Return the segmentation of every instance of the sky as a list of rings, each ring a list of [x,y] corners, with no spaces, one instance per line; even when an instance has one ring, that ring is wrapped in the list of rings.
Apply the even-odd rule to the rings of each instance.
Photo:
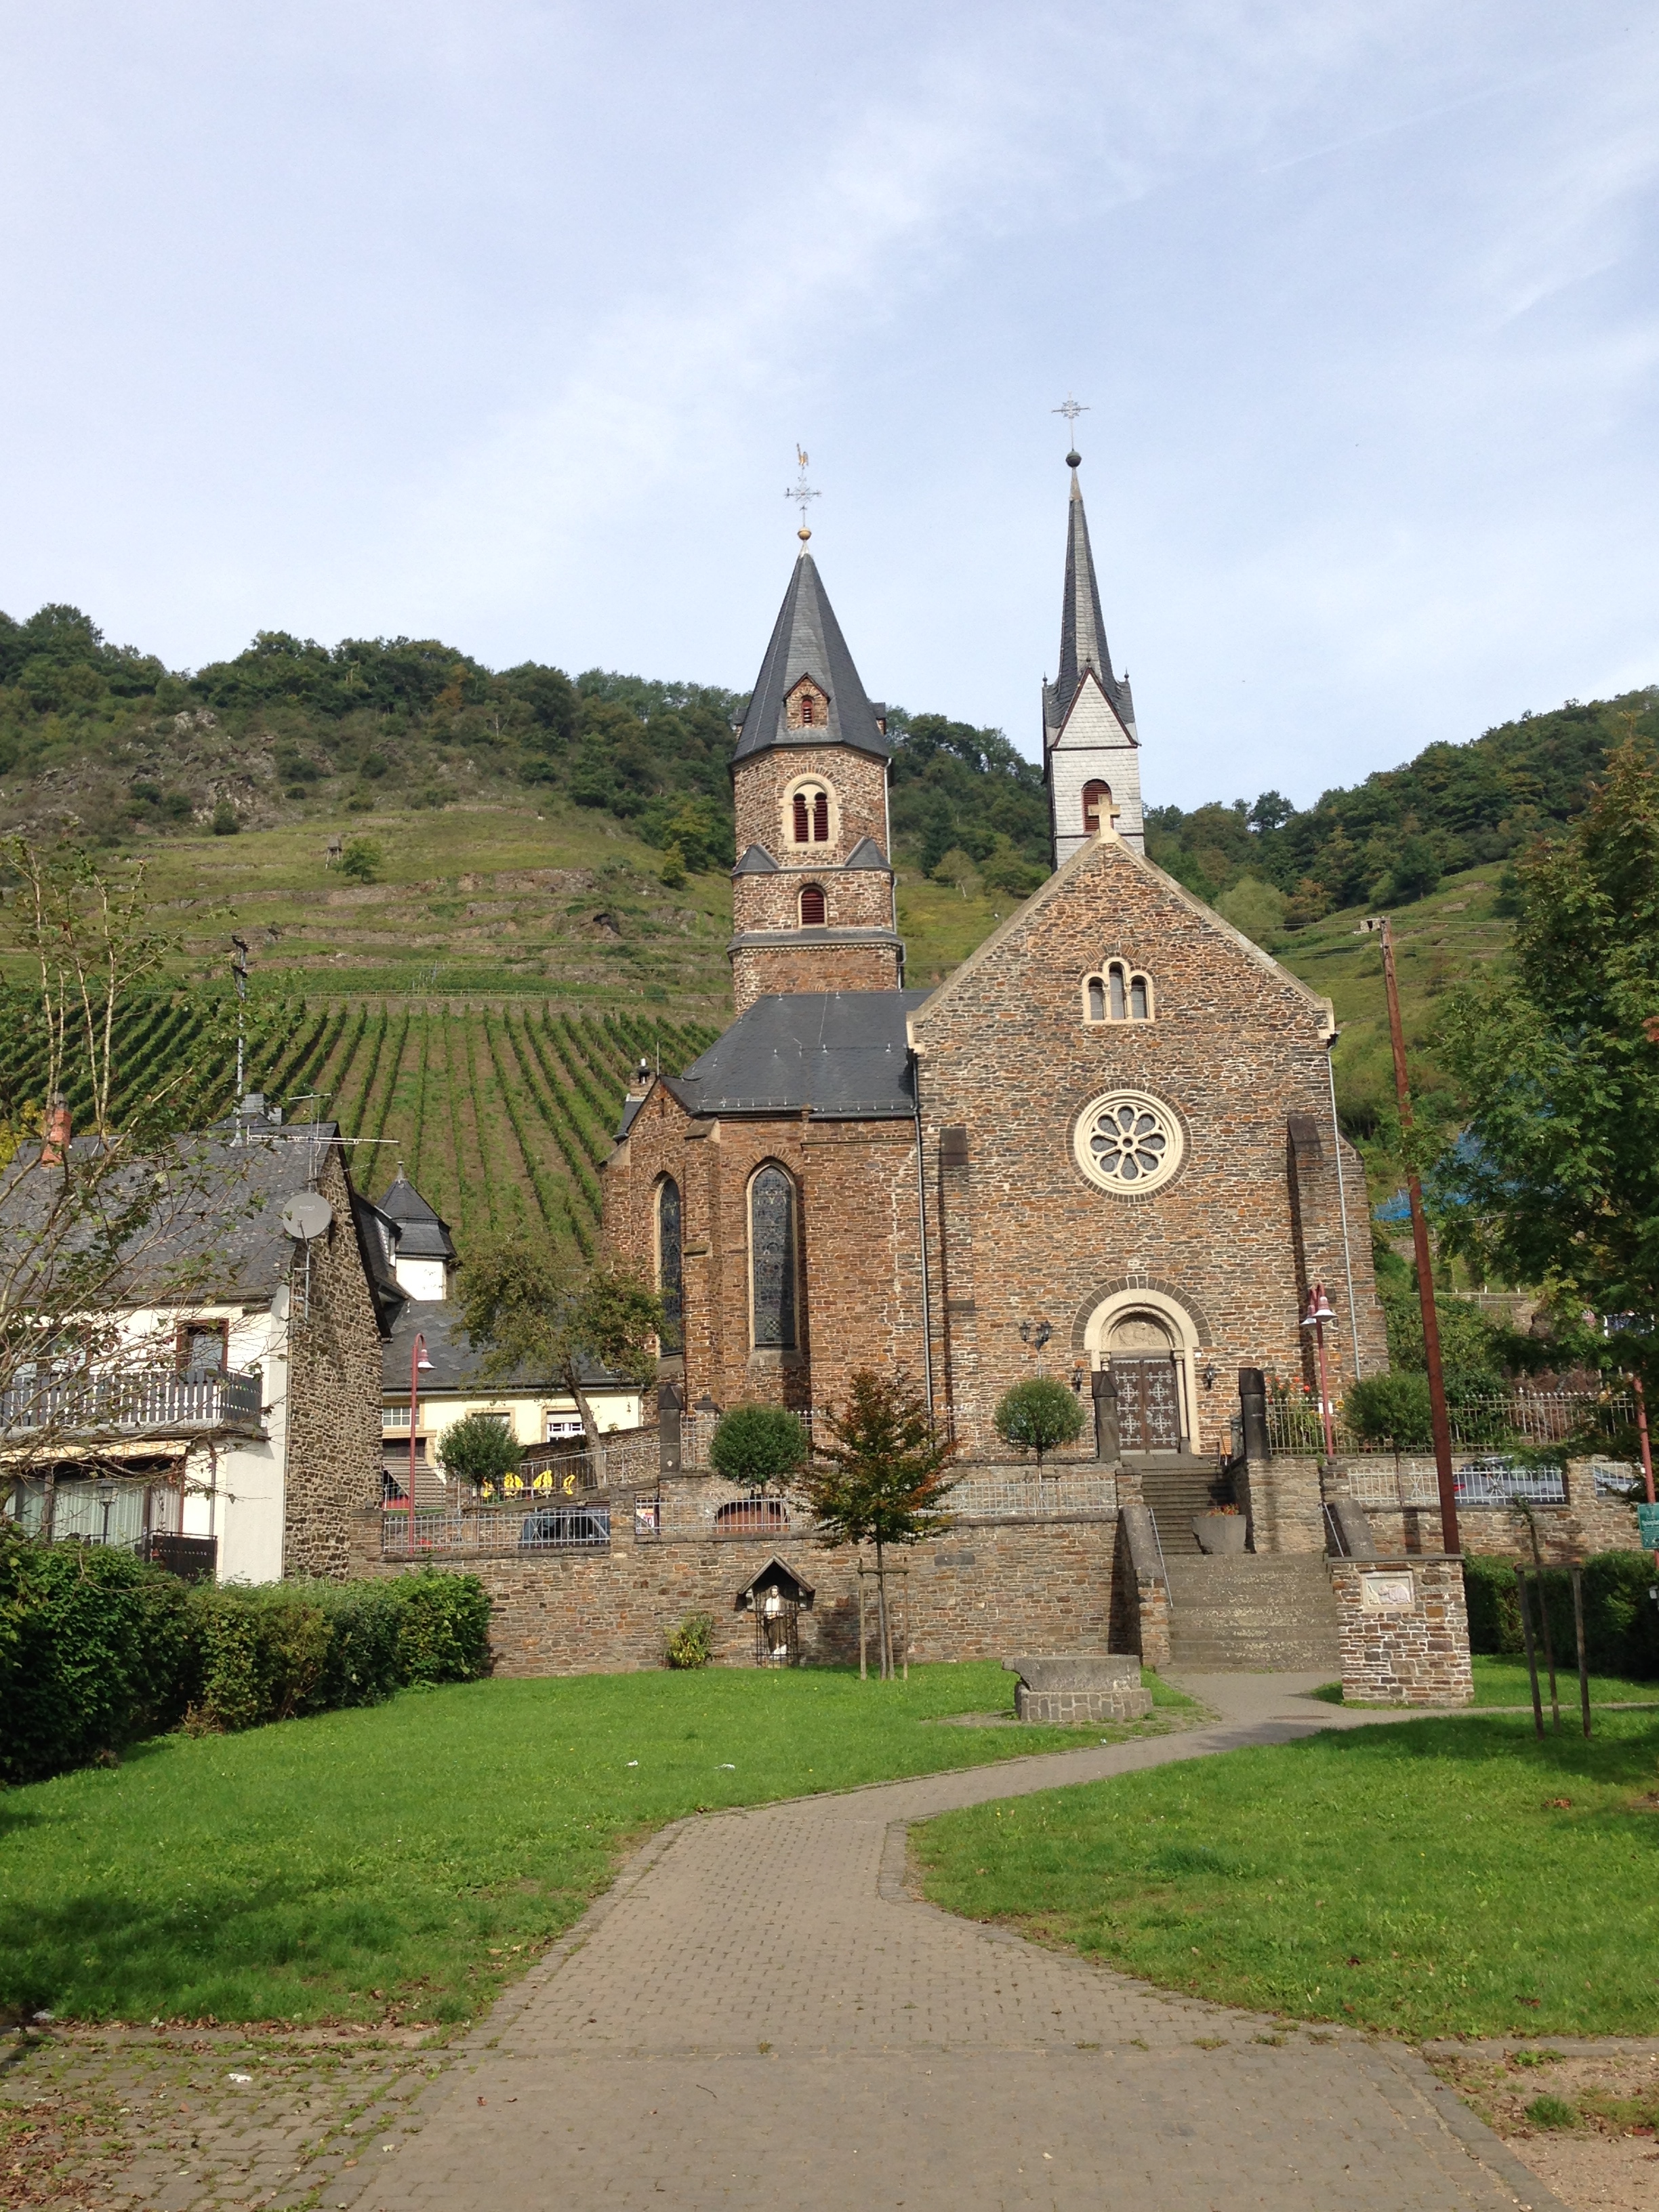
[[[1658,681],[1659,8],[1560,0],[866,0],[539,4],[539,0],[0,1],[0,608],[67,600],[176,668],[229,655],[270,627],[312,636],[434,635],[498,667],[529,659],[749,688],[796,553],[795,445],[809,453],[813,550],[870,694],[1004,730],[1031,755],[1058,644],[1070,393],[1113,658],[1133,677],[1149,804],[1317,793],[1520,714]]]

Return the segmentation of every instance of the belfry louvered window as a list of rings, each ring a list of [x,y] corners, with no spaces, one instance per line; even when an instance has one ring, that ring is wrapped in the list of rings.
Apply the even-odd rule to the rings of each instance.
[[[683,1243],[681,1193],[674,1179],[665,1176],[659,1187],[657,1203],[657,1285],[663,1311],[660,1341],[665,1354],[683,1350]]]
[[[827,842],[830,836],[830,814],[828,793],[821,789],[814,794],[812,801],[812,842]]]
[[[750,1185],[750,1261],[753,1344],[762,1349],[794,1349],[797,1344],[795,1192],[792,1180],[781,1169],[768,1165],[757,1173]]]
[[[794,842],[803,844],[808,842],[811,836],[809,803],[805,792],[799,792],[793,797],[793,806]]]
[[[800,893],[799,904],[800,922],[803,927],[821,926],[826,921],[826,903],[824,890],[819,885],[812,884],[804,888]]]

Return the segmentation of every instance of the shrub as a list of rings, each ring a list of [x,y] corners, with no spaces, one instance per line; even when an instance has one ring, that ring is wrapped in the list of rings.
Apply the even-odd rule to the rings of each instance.
[[[445,1431],[439,1444],[438,1457],[447,1476],[480,1486],[495,1485],[518,1468],[522,1452],[505,1424],[487,1413],[470,1414]]]
[[[234,1731],[298,1715],[378,1701],[409,1683],[469,1680],[489,1672],[489,1597],[477,1577],[427,1570],[393,1579],[193,1588],[113,1548],[66,1543],[40,1547],[0,1529],[0,1783],[35,1780],[118,1753],[125,1743],[184,1721],[191,1729]]]
[[[228,836],[238,834],[241,826],[240,817],[233,803],[228,799],[221,799],[215,806],[211,818],[211,832],[216,836]]]
[[[1055,1377],[1039,1375],[1012,1386],[999,1401],[992,1421],[997,1434],[1017,1449],[1034,1450],[1040,1468],[1045,1453],[1058,1445],[1074,1441],[1084,1431],[1085,1416],[1079,1395]]]
[[[374,840],[357,836],[346,841],[341,854],[341,872],[348,880],[370,884],[377,880],[384,860],[381,848]]]
[[[691,1670],[707,1666],[712,1659],[715,1621],[706,1611],[687,1614],[667,1638],[664,1661],[670,1669]]]
[[[1431,1402],[1426,1375],[1395,1371],[1362,1378],[1351,1387],[1342,1405],[1345,1422],[1356,1437],[1366,1442],[1393,1442],[1403,1446],[1427,1445],[1432,1436]]]
[[[671,842],[664,850],[659,867],[659,880],[665,888],[675,889],[683,888],[687,880],[687,871],[684,850],[678,842]]]
[[[756,1486],[783,1480],[805,1464],[810,1447],[805,1430],[795,1415],[783,1408],[763,1404],[746,1404],[732,1408],[719,1421],[708,1449],[710,1462],[720,1474],[731,1482]]]
[[[1583,1565],[1583,1588],[1587,1662],[1592,1671],[1637,1680],[1659,1680],[1659,1609],[1647,1595],[1655,1579],[1650,1555],[1634,1550],[1593,1554]],[[1470,1553],[1463,1560],[1472,1650],[1486,1655],[1516,1656],[1525,1653],[1513,1558]],[[1576,1638],[1570,1572],[1565,1568],[1545,1568],[1540,1577],[1558,1671],[1576,1668]],[[1528,1600],[1541,1663],[1542,1643],[1534,1577],[1529,1574]]]

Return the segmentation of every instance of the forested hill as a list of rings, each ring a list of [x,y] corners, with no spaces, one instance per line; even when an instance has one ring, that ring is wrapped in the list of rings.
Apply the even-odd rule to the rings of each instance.
[[[503,786],[545,787],[579,806],[603,809],[659,849],[674,843],[692,872],[728,867],[733,858],[729,766],[743,695],[715,686],[653,681],[594,670],[575,677],[534,661],[497,672],[440,641],[347,640],[332,647],[268,631],[235,658],[181,674],[135,647],[109,646],[94,621],[73,607],[51,605],[22,623],[0,613],[0,826],[112,845],[208,823],[222,830],[266,828],[307,813],[430,808],[500,793]],[[996,731],[892,710],[894,836],[908,862],[922,872],[979,869],[991,888],[1023,896],[1047,872],[1047,816],[1040,773]]]
[[[1297,810],[1276,792],[1185,811],[1174,806],[1148,812],[1148,852],[1201,897],[1215,902],[1252,876],[1282,896],[1281,924],[1295,930],[1334,910],[1364,903],[1404,904],[1431,891],[1443,875],[1505,861],[1537,836],[1565,825],[1583,809],[1589,781],[1601,770],[1609,750],[1628,735],[1650,750],[1659,749],[1659,687],[1650,687],[1605,702],[1576,702],[1489,729],[1471,743],[1431,744],[1401,769],[1376,773],[1357,786],[1329,789],[1310,808]]]
[[[112,845],[193,826],[254,830],[312,815],[434,808],[528,786],[614,816],[651,847],[675,846],[691,872],[724,870],[733,859],[729,765],[743,695],[722,688],[526,663],[497,672],[441,641],[346,640],[333,647],[265,631],[238,656],[183,674],[132,647],[113,647],[78,609],[52,605],[21,623],[0,613],[0,826]],[[1234,904],[1244,878],[1267,887],[1272,927],[1293,930],[1365,899],[1406,903],[1455,870],[1502,862],[1535,834],[1572,819],[1610,747],[1626,732],[1659,745],[1659,689],[1523,717],[1462,744],[1435,744],[1404,766],[1328,792],[1304,811],[1271,791],[1255,800],[1150,811],[1147,842],[1153,856],[1201,896]],[[1040,773],[999,731],[893,708],[892,817],[897,857],[906,869],[994,899],[1032,890],[1047,869],[1047,813]]]

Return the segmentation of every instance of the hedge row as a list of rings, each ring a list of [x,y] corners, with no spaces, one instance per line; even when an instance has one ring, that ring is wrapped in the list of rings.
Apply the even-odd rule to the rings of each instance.
[[[45,1547],[0,1532],[0,1783],[30,1782],[112,1754],[136,1738],[179,1726],[205,1731],[237,1729],[343,1706],[374,1703],[406,1685],[470,1680],[488,1672],[489,1598],[477,1577],[428,1571],[385,1581],[294,1582],[265,1587],[191,1587],[113,1548],[66,1543]]]
[[[1653,1558],[1643,1552],[1617,1551],[1592,1555],[1583,1565],[1583,1589],[1587,1659],[1591,1671],[1635,1680],[1659,1680],[1659,1607],[1649,1595],[1656,1582]],[[1472,1650],[1489,1655],[1524,1656],[1514,1559],[1469,1553],[1463,1561]],[[1567,1569],[1546,1567],[1541,1577],[1557,1668],[1576,1666],[1576,1636],[1571,1576]],[[1534,1637],[1540,1637],[1540,1626],[1533,1595],[1534,1577],[1528,1575]]]

